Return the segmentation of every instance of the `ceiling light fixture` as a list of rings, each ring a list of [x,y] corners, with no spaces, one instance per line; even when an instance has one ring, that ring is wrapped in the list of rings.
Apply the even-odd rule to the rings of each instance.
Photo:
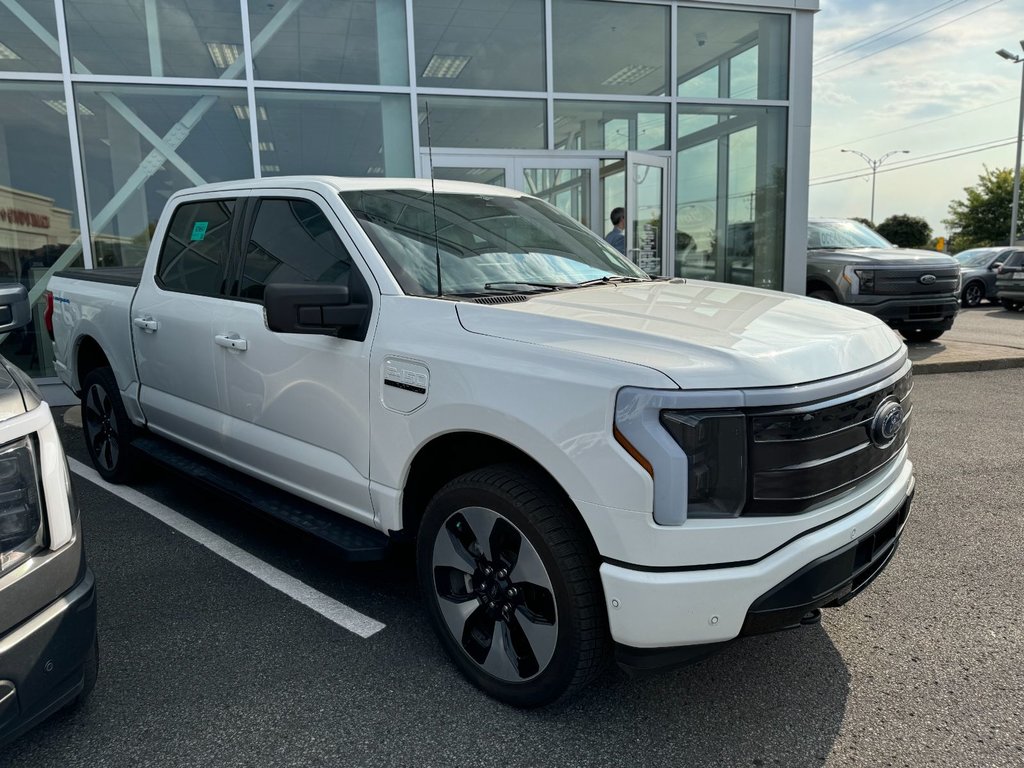
[[[43,102],[52,109],[62,115],[67,115],[68,112],[65,100],[44,99]],[[93,116],[96,114],[93,111],[83,105],[79,104],[78,107],[78,114],[85,116]]]
[[[280,166],[275,164],[262,164],[261,167],[261,171],[266,172],[280,172]]]
[[[659,69],[659,67],[648,65],[632,64],[634,65],[626,65],[603,81],[603,85],[615,86],[616,85],[627,85],[635,83],[651,74]]]
[[[422,74],[423,78],[442,78],[453,79],[458,78],[461,73],[472,57],[459,55],[438,55],[436,54],[432,56]]]
[[[0,43],[0,59],[18,60],[22,58],[21,57],[1,42]]]
[[[248,106],[242,105],[234,105],[233,108],[236,117],[241,120],[249,120],[249,113]],[[258,106],[257,110],[258,120],[265,121],[269,118],[266,109],[262,106]]]
[[[215,42],[208,42],[206,45],[213,62],[219,69],[225,69],[234,63],[238,59],[242,52],[241,46],[229,43]]]

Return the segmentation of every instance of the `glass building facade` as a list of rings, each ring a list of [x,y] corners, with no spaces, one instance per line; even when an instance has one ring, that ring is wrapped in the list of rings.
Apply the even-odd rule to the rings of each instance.
[[[604,235],[614,206],[627,207],[627,254],[649,272],[801,291],[809,131],[811,17],[817,2],[677,2],[673,0],[10,0],[0,0],[0,279],[25,283],[37,308],[33,325],[2,340],[2,353],[43,381],[53,376],[52,355],[38,308],[49,276],[65,267],[135,265],[144,259],[156,221],[169,194],[182,187],[239,178],[311,173],[347,176],[430,176],[503,185],[538,195]]]

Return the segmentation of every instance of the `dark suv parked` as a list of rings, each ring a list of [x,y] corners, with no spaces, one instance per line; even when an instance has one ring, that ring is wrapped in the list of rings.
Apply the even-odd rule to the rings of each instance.
[[[996,281],[998,268],[1015,253],[1020,253],[1019,249],[1003,247],[987,247],[967,250],[956,254],[955,258],[960,263],[962,280],[961,299],[962,307],[976,307],[984,297],[995,304],[998,300],[996,294]]]
[[[1024,308],[1024,251],[1017,250],[1007,258],[997,272],[996,281],[996,290],[998,299],[1005,308],[1012,310],[1019,310]]]
[[[877,316],[912,342],[932,341],[951,328],[959,308],[960,268],[955,259],[938,252],[898,248],[867,227],[855,221],[839,219],[811,219],[808,228],[807,296],[841,303]]]

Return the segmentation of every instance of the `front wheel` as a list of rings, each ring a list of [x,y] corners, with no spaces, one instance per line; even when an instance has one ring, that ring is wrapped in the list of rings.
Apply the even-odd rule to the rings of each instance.
[[[576,692],[598,675],[609,656],[608,632],[597,561],[577,513],[543,480],[515,466],[503,465],[472,471],[446,484],[429,503],[417,537],[417,570],[431,623],[448,655],[470,681],[492,696],[515,707],[537,707]]]
[[[1000,302],[1004,308],[1011,311],[1015,311],[1019,309],[1022,303],[1006,298],[1001,298]]]
[[[81,404],[83,429],[87,449],[94,467],[104,480],[113,483],[125,483],[134,473],[136,465],[135,453],[129,445],[134,429],[122,402],[113,372],[109,367],[101,367],[88,373],[83,383]]]
[[[901,330],[900,332],[908,342],[915,343],[931,342],[939,338],[945,332],[942,330],[924,330],[917,329],[913,330]]]
[[[971,282],[963,289],[961,299],[962,306],[967,307],[975,307],[980,304],[984,296],[984,290],[982,285],[976,282]]]

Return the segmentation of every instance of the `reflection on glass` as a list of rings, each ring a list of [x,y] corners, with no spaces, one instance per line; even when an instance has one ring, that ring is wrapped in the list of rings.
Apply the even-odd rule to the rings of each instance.
[[[601,233],[609,232],[613,225],[611,221],[611,212],[618,207],[626,207],[626,183],[625,161],[621,159],[602,160],[600,166],[600,188],[602,216],[601,226],[595,228]]]
[[[781,289],[783,276],[786,166],[786,109],[781,107],[738,107],[680,106],[678,147],[674,273],[678,276]]]
[[[785,15],[711,9],[679,8],[678,16],[677,96],[692,98],[786,99],[788,92],[789,18]]]
[[[499,90],[545,90],[544,27],[544,0],[509,0],[505,2],[490,0],[464,0],[454,3],[447,0],[413,0],[417,82],[421,87],[464,88]]]
[[[16,0],[16,2],[0,2],[0,71],[29,72],[59,72],[61,68],[56,42],[57,34],[53,0]],[[38,35],[34,29],[36,24],[46,31]]]
[[[419,100],[420,144],[426,146],[429,138],[434,147],[533,149],[546,148],[546,131],[545,104],[544,100],[449,96],[420,96]],[[427,108],[429,104],[429,127],[427,123]]]
[[[506,177],[504,168],[480,167],[463,167],[433,166],[433,178],[441,180],[463,181],[500,186],[506,186]]]
[[[591,172],[586,169],[569,169],[529,168],[524,170],[525,191],[553,205],[564,213],[587,227],[591,227]]]
[[[188,0],[123,0],[100,2],[84,0],[64,0],[73,72],[80,73],[218,78],[232,79],[244,76],[240,6],[238,0],[202,0],[201,4]]]
[[[69,255],[59,267],[81,265],[81,247],[70,249],[73,244],[80,243],[66,113],[55,108],[63,104],[63,85],[25,82],[0,82],[0,282],[20,282],[29,289],[31,298],[38,302],[49,276],[64,254]],[[31,325],[10,334],[2,345],[2,354],[35,377],[54,375],[52,351],[37,304]]]
[[[559,149],[588,150],[662,150],[668,148],[667,137],[668,107],[654,104],[615,102],[569,101],[556,101],[554,108],[555,147]]]
[[[586,0],[559,0],[552,4],[552,21],[554,88],[556,92],[644,95],[665,95],[668,91],[668,74],[670,10],[667,6]]]
[[[143,261],[156,223],[168,197],[176,190],[203,183],[249,177],[253,175],[246,91],[220,88],[208,89],[167,86],[118,86],[78,84],[76,88],[85,182],[96,266],[135,265]],[[152,145],[147,134],[159,140]]]
[[[302,91],[284,91],[256,90],[257,110],[259,120],[261,169],[264,176],[284,174],[326,174],[346,176],[413,176],[413,169],[409,96],[388,94],[344,94]]]
[[[254,74],[257,79],[268,80],[361,84],[408,85],[406,16],[404,0],[305,0],[301,2],[253,2],[248,3],[253,49]]]

